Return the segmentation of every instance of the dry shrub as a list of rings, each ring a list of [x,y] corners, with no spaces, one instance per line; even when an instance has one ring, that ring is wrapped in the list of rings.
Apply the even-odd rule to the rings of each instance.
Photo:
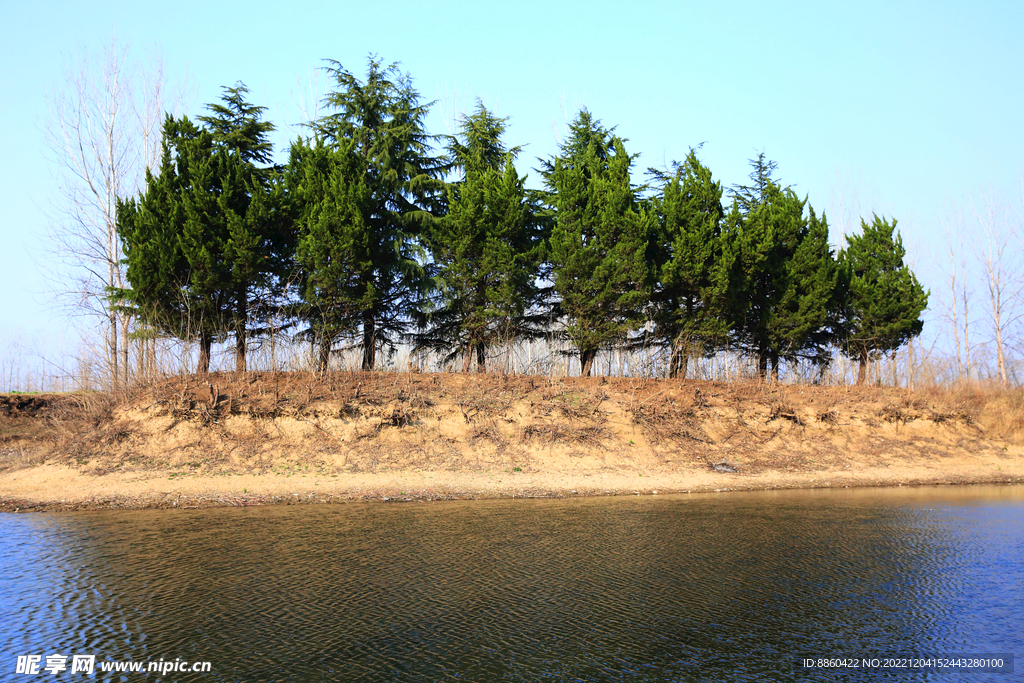
[[[904,424],[912,417],[898,406],[890,403],[879,410],[877,416],[886,422],[893,423]]]
[[[771,404],[768,421],[772,421],[778,419],[784,419],[792,422],[797,425],[803,425],[803,423],[798,415],[792,405],[780,398]]]
[[[534,404],[535,410],[545,415],[556,413],[570,420],[598,421],[603,419],[598,408],[609,397],[602,389],[589,387],[581,387],[573,389],[560,386],[546,389],[540,392],[541,401]]]
[[[700,427],[700,417],[693,408],[678,408],[663,404],[657,405],[645,404],[636,407],[631,412],[631,422],[640,427],[643,432],[649,439],[706,442]]]
[[[510,441],[499,429],[496,421],[491,420],[489,421],[475,425],[469,437],[475,441],[483,440],[491,442],[500,448],[506,447]]]
[[[838,413],[831,407],[823,411],[818,412],[817,417],[818,422],[825,423],[825,424],[834,425],[838,423]]]
[[[538,441],[545,445],[562,444],[569,444],[574,445],[585,444],[603,448],[605,441],[612,436],[606,430],[596,426],[579,427],[555,423],[553,424],[533,424],[523,427],[520,431],[519,440],[524,443]]]
[[[115,409],[124,399],[124,397],[110,392],[84,392],[64,395],[57,400],[52,401],[46,413],[46,419],[52,423],[70,423],[85,422],[93,426],[99,426],[111,420]]]
[[[482,420],[493,420],[494,416],[503,415],[510,405],[512,399],[504,400],[487,396],[475,395],[468,395],[454,402],[461,412],[466,424],[472,424]]]

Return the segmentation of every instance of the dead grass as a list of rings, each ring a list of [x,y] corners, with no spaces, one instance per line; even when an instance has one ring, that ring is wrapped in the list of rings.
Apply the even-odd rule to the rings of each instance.
[[[920,395],[944,407],[936,416],[943,422],[953,420],[978,426],[991,436],[1001,438],[1015,444],[1024,444],[1024,388],[1004,387],[994,382],[984,383],[962,383],[950,386],[936,386],[921,391]]]

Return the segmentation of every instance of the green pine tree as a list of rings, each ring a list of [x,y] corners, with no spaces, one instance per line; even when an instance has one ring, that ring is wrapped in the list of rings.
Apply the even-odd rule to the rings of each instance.
[[[438,290],[435,304],[428,317],[429,327],[420,337],[420,345],[448,353],[448,360],[463,356],[463,371],[468,371],[475,358],[477,371],[485,371],[487,348],[529,334],[527,314],[538,298],[537,280],[543,242],[536,210],[512,163],[519,149],[506,149],[502,141],[507,119],[498,118],[479,103],[476,111],[463,119],[460,135],[449,143],[452,165],[461,171],[462,179],[447,186],[448,212],[432,227],[430,245]]]
[[[808,210],[807,228],[787,265],[787,287],[775,311],[773,328],[785,358],[790,361],[807,360],[820,367],[828,365],[832,358],[831,347],[837,341],[840,309],[845,296],[847,281],[829,245],[827,220],[823,214],[819,219],[811,206],[805,201]]]
[[[908,266],[904,264],[905,251],[900,234],[895,231],[896,220],[889,221],[876,215],[870,224],[862,220],[862,234],[847,236],[848,247],[840,253],[840,260],[849,270],[849,296],[841,342],[841,347],[848,357],[859,362],[858,385],[866,380],[869,361],[885,353],[894,351],[922,332],[923,324],[920,316],[927,306],[929,293],[924,289]]]
[[[370,215],[373,199],[366,182],[365,158],[357,153],[351,140],[342,140],[339,144],[330,146],[300,141],[293,144],[287,175],[289,194],[296,209],[298,229],[296,257],[300,297],[299,316],[309,324],[309,333],[318,350],[317,366],[320,371],[326,371],[334,345],[342,338],[356,335],[364,313],[374,304],[374,292],[371,281],[361,275],[373,269],[366,217]]]
[[[363,370],[375,369],[378,349],[394,349],[398,340],[405,335],[428,282],[423,266],[422,230],[443,207],[443,184],[440,179],[448,167],[445,160],[432,154],[433,137],[426,132],[424,121],[430,106],[421,104],[409,76],[401,72],[396,64],[386,66],[371,56],[365,80],[361,80],[332,60],[326,70],[335,82],[336,89],[324,98],[325,107],[334,111],[311,124],[315,135],[329,145],[348,146],[363,159],[363,182],[368,196],[359,225],[366,235],[356,241],[365,243],[369,258],[356,257],[351,262],[359,269],[351,275],[369,295],[369,302],[359,315]]]
[[[828,228],[824,217],[819,220],[811,209],[805,217],[806,200],[800,200],[790,188],[782,188],[771,176],[776,164],[765,159],[763,155],[752,161],[751,185],[735,187],[733,206],[725,222],[726,238],[737,256],[738,278],[736,282],[733,336],[741,348],[757,358],[759,377],[766,378],[770,364],[772,379],[778,379],[780,360],[796,361],[802,359],[825,365],[830,358],[826,348],[835,338],[836,312],[842,299],[843,283],[828,243]]]
[[[250,104],[244,99],[249,90],[240,81],[236,86],[223,88],[222,102],[207,105],[213,115],[197,117],[211,133],[215,148],[228,153],[222,160],[219,172],[221,179],[218,203],[225,234],[221,255],[230,272],[226,275],[231,283],[233,306],[225,316],[230,330],[235,338],[236,371],[246,371],[246,345],[252,321],[262,322],[271,314],[273,299],[279,295],[283,273],[280,266],[285,251],[290,247],[282,223],[281,208],[283,196],[280,170],[266,165],[271,163],[272,146],[268,138],[276,126],[262,119],[265,107]]]
[[[187,184],[188,165],[183,155],[176,154],[176,150],[186,150],[186,144],[198,142],[200,131],[186,118],[176,120],[168,116],[163,127],[161,163],[155,174],[151,168],[146,171],[145,189],[139,196],[119,202],[117,210],[117,232],[122,243],[130,288],[113,294],[116,301],[155,332],[186,340],[197,339],[198,331],[192,320],[192,309],[186,285],[188,264],[184,259],[176,230],[183,222],[183,208],[178,199],[181,187]]]
[[[559,155],[543,165],[542,175],[551,194],[550,203],[557,214],[550,238],[550,259],[560,313],[564,316],[567,336],[578,352],[583,376],[589,376],[597,351],[621,342],[642,324],[644,308],[650,297],[650,276],[646,256],[649,234],[653,227],[653,216],[641,206],[629,176],[633,158],[626,152],[623,140],[602,127],[587,110],[582,110],[569,128],[569,136],[561,146]]]
[[[217,296],[216,283],[225,279],[221,259],[216,258],[222,245],[213,243],[213,230],[207,231],[203,215],[204,209],[216,213],[216,200],[212,186],[215,166],[212,136],[185,118],[176,120],[168,116],[163,129],[161,168],[157,175],[148,172],[146,186],[140,196],[118,204],[118,231],[127,263],[126,276],[131,289],[117,293],[121,300],[129,302],[136,315],[145,323],[162,332],[181,339],[198,341],[200,351],[198,371],[208,372],[212,342],[223,333],[221,302]]]
[[[198,127],[187,119],[166,118],[163,134],[161,166],[157,175],[148,172],[146,186],[140,196],[118,205],[118,232],[124,248],[130,290],[117,293],[146,324],[179,338],[199,341],[199,372],[208,373],[212,343],[232,334],[236,337],[236,370],[246,370],[246,334],[254,312],[268,311],[269,292],[280,273],[276,268],[287,248],[284,221],[279,205],[283,198],[278,178],[268,170],[255,167],[254,161],[265,159],[270,146],[265,140],[273,125],[259,121],[262,109],[244,103],[245,86],[224,89],[227,106],[210,105],[216,116],[206,117],[214,131]]]
[[[691,150],[684,163],[677,164],[671,177],[655,174],[663,183],[662,191],[654,199],[655,212],[658,218],[657,232],[650,249],[655,275],[655,285],[652,292],[653,341],[669,348],[669,376],[686,378],[689,356],[696,354],[710,354],[724,344],[730,329],[729,314],[730,278],[733,260],[721,235],[721,223],[723,216],[721,184],[712,180],[711,171],[698,161],[695,150]]]

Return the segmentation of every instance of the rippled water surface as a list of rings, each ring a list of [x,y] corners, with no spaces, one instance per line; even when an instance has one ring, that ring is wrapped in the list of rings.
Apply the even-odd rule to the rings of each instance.
[[[0,680],[34,680],[14,673],[17,654],[94,654],[99,660],[200,660],[212,662],[210,674],[168,674],[159,680],[234,681],[445,681],[937,680],[1010,681],[1017,674],[801,670],[795,664],[801,657],[884,657],[900,653],[1024,653],[1024,487],[785,492],[543,501],[484,501],[101,513],[0,515]],[[43,680],[91,680],[69,670]],[[156,674],[131,674],[122,680],[157,680]]]

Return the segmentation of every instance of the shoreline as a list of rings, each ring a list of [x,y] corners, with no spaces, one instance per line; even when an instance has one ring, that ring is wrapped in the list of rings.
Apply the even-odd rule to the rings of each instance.
[[[599,497],[777,490],[937,486],[1024,485],[1024,466],[1015,466],[1011,457],[1005,461],[966,475],[960,466],[895,466],[879,468],[737,474],[697,471],[627,476],[624,472],[578,475],[527,473],[391,472],[368,474],[294,476],[241,474],[199,475],[170,478],[166,472],[140,471],[95,476],[57,465],[43,465],[0,476],[0,513],[118,510],[190,509],[369,502],[394,503],[463,500]]]

